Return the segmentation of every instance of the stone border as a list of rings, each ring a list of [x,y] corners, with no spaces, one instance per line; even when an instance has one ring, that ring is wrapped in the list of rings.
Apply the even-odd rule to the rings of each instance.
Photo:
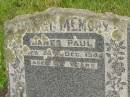
[[[6,22],[5,25],[5,29],[6,33],[5,35],[6,39],[5,43],[6,53],[6,62],[8,68],[10,81],[9,83],[13,83],[14,84],[10,84],[10,96],[13,97],[26,97],[25,79],[24,68],[23,57],[21,54],[25,53],[23,52],[22,37],[24,33],[28,32],[33,33],[38,32],[42,32],[44,30],[40,28],[43,28],[39,26],[41,25],[46,25],[39,21],[45,20],[46,19],[50,23],[54,22],[54,24],[59,25],[59,22],[60,16],[66,15],[69,16],[74,16],[96,18],[103,21],[105,20],[116,23],[114,24],[118,24],[119,22],[118,29],[118,30],[125,31],[122,33],[127,33],[127,30],[125,30],[129,19],[128,17],[123,17],[109,13],[102,14],[100,13],[95,13],[93,12],[80,9],[64,8],[51,8],[47,10],[48,11],[32,14],[34,15],[28,14],[29,15],[18,16],[11,20]],[[114,32],[110,32],[109,35],[107,34],[108,37],[107,38],[105,33],[100,34],[108,40],[105,40],[106,49],[105,53],[105,57],[107,60],[105,66],[106,64],[108,65],[106,69],[106,96],[109,97],[118,96],[123,97],[123,93],[127,94],[127,90],[126,92],[127,86],[127,77],[123,75],[127,75],[127,67],[126,65],[127,63],[125,58],[127,58],[127,51],[126,47],[127,45],[127,41],[124,39],[128,39],[125,36],[119,41],[116,40],[110,37],[113,37],[111,36],[117,29],[115,30],[111,30]],[[122,56],[124,59],[120,61],[116,61],[117,57],[119,54],[119,52],[114,50],[117,45],[121,45],[122,47],[117,48],[120,50],[121,49],[124,54]],[[117,66],[114,62],[118,64],[122,62],[123,66],[117,67]],[[116,86],[123,85],[122,89],[121,93],[120,91],[119,93],[120,89]],[[56,18],[55,21],[49,21],[48,18],[53,19],[51,18]],[[111,67],[110,67],[111,65],[114,67],[113,71],[109,70],[112,69]],[[117,68],[121,69],[121,71],[116,70]],[[114,60],[110,60],[110,58],[116,59]],[[45,16],[45,18],[42,18],[42,20],[40,18]],[[112,54],[114,55],[110,55],[110,51]],[[116,52],[116,57],[114,56],[115,54]],[[117,83],[116,81],[118,80],[119,82]],[[114,87],[113,89],[110,87]],[[40,24],[37,26],[35,25]],[[60,31],[59,29],[56,30]],[[123,23],[123,25],[120,24]],[[107,49],[110,48],[110,50]],[[127,97],[127,96],[128,95],[124,96]],[[34,26],[33,28],[31,27]],[[125,72],[124,70],[125,68]],[[120,71],[120,75],[119,73]],[[113,75],[114,73],[114,77]]]

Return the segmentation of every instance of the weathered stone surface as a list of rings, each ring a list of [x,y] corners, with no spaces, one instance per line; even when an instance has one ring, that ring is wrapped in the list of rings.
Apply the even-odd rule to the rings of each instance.
[[[130,50],[130,25],[128,17],[123,17],[109,13],[99,14],[101,13],[94,13],[89,11],[78,9],[51,8],[50,8],[47,11],[31,15],[27,15],[19,16],[5,23],[6,38],[5,42],[6,56],[6,61],[8,69],[9,75],[9,93],[10,97],[130,97],[130,69],[128,73],[128,69],[130,68]]]

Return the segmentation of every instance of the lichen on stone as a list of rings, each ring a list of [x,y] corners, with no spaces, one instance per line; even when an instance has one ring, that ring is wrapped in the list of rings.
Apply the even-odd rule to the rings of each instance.
[[[116,40],[120,40],[121,38],[121,34],[118,30],[114,30],[112,33],[112,38]]]
[[[24,45],[23,48],[23,53],[26,54],[30,51],[30,48],[28,46]]]
[[[5,58],[7,59],[5,59],[7,63],[11,63],[15,60],[15,56],[12,50],[8,48],[6,49],[5,50]]]

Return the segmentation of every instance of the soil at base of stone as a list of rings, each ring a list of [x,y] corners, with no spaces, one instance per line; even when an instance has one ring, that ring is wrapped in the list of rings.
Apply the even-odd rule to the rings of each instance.
[[[0,91],[0,97],[5,97],[7,93],[7,89],[8,91],[7,87],[1,90]]]

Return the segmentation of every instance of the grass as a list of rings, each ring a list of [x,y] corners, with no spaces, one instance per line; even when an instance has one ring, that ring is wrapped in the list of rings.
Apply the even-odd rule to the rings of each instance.
[[[18,15],[29,13],[32,13],[38,11],[43,11],[48,8],[51,7],[58,7],[69,8],[73,8],[88,9],[97,12],[112,12],[116,14],[130,16],[130,0],[0,0],[0,90],[4,88],[7,82],[7,78],[6,67],[4,60],[4,50],[3,46],[4,44],[4,36],[3,23],[7,20],[11,19]]]

